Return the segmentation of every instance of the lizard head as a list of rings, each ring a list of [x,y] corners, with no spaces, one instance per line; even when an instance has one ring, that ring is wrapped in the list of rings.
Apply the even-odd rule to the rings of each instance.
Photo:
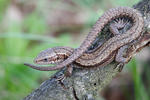
[[[56,64],[61,62],[64,61],[65,57],[66,57],[64,53],[60,52],[57,52],[57,48],[48,48],[48,49],[41,51],[38,55],[34,60],[34,63],[43,65],[52,64]]]

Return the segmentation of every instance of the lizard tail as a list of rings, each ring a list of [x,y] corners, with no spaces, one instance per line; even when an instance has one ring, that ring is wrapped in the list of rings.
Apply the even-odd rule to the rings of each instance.
[[[48,71],[61,69],[62,68],[58,68],[50,66],[45,67],[33,65],[34,64],[25,63],[23,64],[34,69],[42,71]]]

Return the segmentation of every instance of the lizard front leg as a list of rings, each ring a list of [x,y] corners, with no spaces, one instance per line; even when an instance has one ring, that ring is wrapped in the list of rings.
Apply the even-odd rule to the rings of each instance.
[[[61,77],[57,78],[57,82],[58,81],[64,82],[63,81],[66,77],[70,77],[72,74],[73,68],[73,64],[69,64],[68,66],[67,64],[67,67],[64,73]]]

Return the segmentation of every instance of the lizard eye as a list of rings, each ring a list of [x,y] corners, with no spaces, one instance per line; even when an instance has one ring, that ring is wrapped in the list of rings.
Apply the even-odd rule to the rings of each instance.
[[[46,58],[42,60],[45,62],[47,62],[49,60]]]
[[[56,60],[59,60],[61,58],[57,57],[56,56]]]

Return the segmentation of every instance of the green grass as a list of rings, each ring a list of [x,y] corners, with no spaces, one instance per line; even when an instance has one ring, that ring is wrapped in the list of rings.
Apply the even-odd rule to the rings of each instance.
[[[58,38],[53,38],[46,36],[44,36],[44,32],[46,31],[46,24],[43,20],[38,18],[36,14],[32,14],[27,17],[23,23],[12,22],[8,23],[8,25],[0,34],[0,44],[1,42],[0,49],[0,85],[0,99],[3,100],[13,100],[19,100],[26,96],[28,94],[34,89],[38,87],[40,83],[44,81],[44,79],[48,78],[56,71],[46,72],[42,72],[34,70],[24,66],[23,63],[26,62],[32,62],[34,58],[40,51],[50,47],[67,45],[70,46],[70,36],[66,34],[66,35],[61,36]],[[28,33],[24,32],[21,31],[24,29],[26,29]]]
[[[133,79],[134,83],[134,87],[135,99],[138,100],[149,100],[150,99],[147,92],[146,91],[146,90],[143,83],[142,82],[141,76],[139,71],[138,70],[138,64],[135,59],[131,59],[133,60],[129,62],[131,63],[127,64],[129,65],[129,68],[131,72]]]

